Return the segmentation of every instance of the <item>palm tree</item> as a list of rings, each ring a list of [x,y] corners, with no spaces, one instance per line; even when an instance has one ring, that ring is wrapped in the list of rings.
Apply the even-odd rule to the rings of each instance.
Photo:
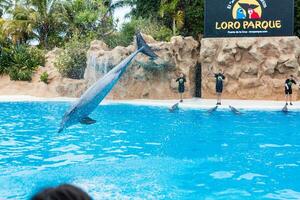
[[[160,10],[159,10],[161,17],[164,17],[166,13],[167,14],[171,15],[172,19],[172,23],[173,35],[176,35],[177,31],[177,29],[181,29],[183,27],[184,23],[184,12],[178,8],[180,1],[181,0],[161,0]]]
[[[33,10],[33,15],[35,15],[36,21],[35,28],[37,32],[40,42],[40,44],[46,48],[48,48],[48,39],[50,32],[54,30],[55,28],[55,24],[56,20],[54,16],[55,14],[54,6],[57,1],[58,0],[29,0],[30,3]]]
[[[2,30],[3,34],[11,39],[13,43],[17,44],[22,43],[24,43],[30,38],[34,35],[33,29],[35,22],[36,24],[36,19],[34,13],[32,13],[30,9],[26,9],[26,8],[22,6],[16,5],[13,11],[11,11],[12,19],[8,19],[3,21]]]
[[[11,7],[13,2],[10,0],[0,0],[0,19],[2,17],[6,10],[10,7]]]

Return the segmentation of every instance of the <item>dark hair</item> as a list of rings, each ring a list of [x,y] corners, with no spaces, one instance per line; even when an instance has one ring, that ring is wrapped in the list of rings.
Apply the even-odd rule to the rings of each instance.
[[[68,184],[64,184],[54,188],[47,188],[43,190],[31,198],[31,200],[92,200],[92,199],[89,195],[79,188],[76,187]]]

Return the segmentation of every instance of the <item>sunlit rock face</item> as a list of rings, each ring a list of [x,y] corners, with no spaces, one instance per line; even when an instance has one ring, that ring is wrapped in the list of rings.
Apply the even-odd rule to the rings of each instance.
[[[177,98],[177,84],[175,81],[180,72],[182,72],[186,75],[187,81],[186,86],[187,90],[185,98],[194,96],[194,87],[195,79],[194,72],[199,56],[199,43],[191,37],[173,37],[170,42],[156,42],[151,36],[143,35],[143,36],[146,41],[152,48],[159,58],[155,60],[151,60],[145,55],[139,54],[129,67],[111,93],[110,92],[109,98],[114,99],[132,99],[147,98],[164,99]],[[87,54],[88,60],[84,78],[88,83],[90,85],[103,76],[110,70],[137,49],[135,43],[127,47],[117,47],[113,49],[109,49],[102,41],[93,41]]]
[[[267,99],[278,100],[284,98],[284,83],[288,75],[293,75],[299,78],[300,74],[299,55],[300,57],[300,41],[298,37],[266,37],[262,38],[227,38],[219,39],[211,38],[202,40],[201,47],[200,60],[202,64],[202,90],[204,98],[215,97],[215,80],[211,73],[217,71],[220,67],[224,70],[226,78],[224,90],[224,97],[228,98],[249,99]],[[295,85],[295,94],[299,88]]]
[[[77,80],[65,78],[62,77],[53,64],[62,50],[57,48],[56,48],[46,54],[46,61],[45,66],[39,67],[33,76],[31,82],[25,81],[11,81],[9,76],[2,76],[0,80],[0,95],[28,95],[40,97],[79,97],[87,88],[87,84],[85,80]],[[48,84],[43,83],[40,79],[41,74],[45,72],[49,75],[48,80]]]

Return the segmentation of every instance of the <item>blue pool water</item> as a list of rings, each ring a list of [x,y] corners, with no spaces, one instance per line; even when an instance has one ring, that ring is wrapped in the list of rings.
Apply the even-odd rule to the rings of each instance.
[[[210,114],[200,110],[182,110],[176,113],[169,113],[166,108],[122,105],[109,105],[99,106],[91,117],[97,120],[96,124],[89,126],[76,125],[59,134],[57,132],[59,122],[65,110],[69,107],[69,103],[36,103],[0,103],[0,199],[29,199],[31,195],[43,187],[52,186],[62,183],[72,183],[82,188],[96,199],[198,199],[227,199],[300,199],[300,112],[294,112],[286,114],[279,112],[268,112],[248,111],[239,117],[225,110]]]

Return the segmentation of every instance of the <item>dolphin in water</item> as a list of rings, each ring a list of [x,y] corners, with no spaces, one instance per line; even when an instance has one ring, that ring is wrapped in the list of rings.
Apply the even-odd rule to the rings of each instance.
[[[212,113],[218,109],[218,106],[214,106],[216,107],[211,108],[208,110],[207,111],[208,113]]]
[[[241,112],[232,106],[229,105],[230,110],[235,114],[240,115],[241,113]]]
[[[170,109],[169,107],[169,112],[174,112],[179,110],[179,103],[174,104]]]
[[[87,125],[96,123],[97,122],[89,117],[89,116],[97,107],[100,103],[108,94],[112,89],[117,82],[121,77],[134,58],[140,53],[142,53],[148,56],[152,59],[156,59],[158,57],[151,49],[146,43],[141,34],[137,32],[136,36],[137,50],[130,55],[120,63],[116,66],[100,79],[91,86],[81,97],[65,114],[62,119],[58,132],[62,132],[66,128],[78,123],[85,124]]]
[[[282,109],[282,112],[287,113],[288,113],[288,108],[286,104]]]

